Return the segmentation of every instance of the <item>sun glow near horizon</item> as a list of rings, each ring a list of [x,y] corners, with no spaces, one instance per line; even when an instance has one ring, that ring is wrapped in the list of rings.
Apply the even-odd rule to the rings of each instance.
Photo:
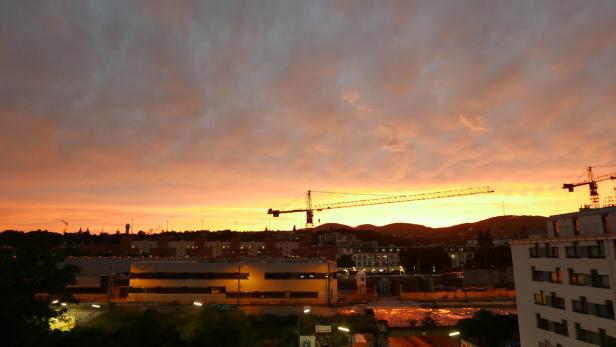
[[[89,229],[92,233],[124,231],[124,224],[133,222],[133,229],[153,233],[169,230],[181,231],[190,230],[236,230],[241,231],[288,230],[305,227],[305,213],[282,214],[278,219],[266,214],[267,208],[305,208],[305,199],[301,195],[293,202],[285,196],[263,201],[238,201],[232,205],[171,205],[167,206],[153,205],[146,206],[98,204],[87,205],[71,204],[52,204],[23,205],[0,204],[5,216],[0,223],[0,229],[63,231],[65,226],[60,220],[66,220],[69,224],[66,230],[72,232]],[[502,185],[494,185],[495,193],[396,203],[326,210],[315,213],[314,225],[336,223],[354,226],[365,224],[382,225],[401,222],[425,225],[431,227],[445,227],[458,224],[477,221],[500,215],[539,215],[546,216],[575,210],[587,201],[587,192],[582,188],[571,194],[556,187],[548,189],[520,184]],[[313,197],[313,204],[359,200],[370,196],[335,195],[331,196],[315,193]],[[365,194],[401,195],[436,191],[434,188],[413,192],[408,191],[400,194],[390,190],[367,190]],[[609,189],[603,189],[601,193],[609,194]]]

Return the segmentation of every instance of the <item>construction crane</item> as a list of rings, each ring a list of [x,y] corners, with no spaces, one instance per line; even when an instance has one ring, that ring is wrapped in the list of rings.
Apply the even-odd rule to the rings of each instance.
[[[488,186],[481,187],[467,188],[443,191],[423,193],[407,195],[395,195],[386,197],[378,198],[347,201],[313,205],[312,202],[312,195],[315,191],[308,190],[306,196],[306,207],[302,208],[282,210],[275,210],[271,208],[266,212],[274,217],[278,217],[282,214],[293,213],[306,213],[306,227],[312,227],[313,223],[314,212],[319,211],[333,209],[354,207],[374,205],[414,201],[434,199],[489,193],[495,192]]]
[[[69,224],[69,223],[62,219],[59,220],[64,224],[64,228],[63,233],[66,233],[66,230]]]
[[[616,173],[607,174],[595,176],[592,170],[594,167],[588,166],[586,170],[587,172],[587,180],[575,183],[567,183],[563,184],[562,189],[568,189],[569,192],[573,192],[575,187],[585,185],[589,185],[590,195],[590,208],[600,208],[600,197],[598,191],[598,187],[597,183],[602,181],[609,180],[616,180]],[[603,166],[595,166],[595,168],[600,167],[612,167],[616,166],[616,165],[605,165]]]

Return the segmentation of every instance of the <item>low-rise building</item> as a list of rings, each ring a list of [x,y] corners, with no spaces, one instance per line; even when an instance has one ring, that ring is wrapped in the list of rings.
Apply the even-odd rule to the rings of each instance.
[[[337,295],[336,266],[334,262],[321,259],[288,260],[282,259],[270,259],[261,261],[251,260],[240,262],[167,261],[149,261],[132,263],[130,273],[130,286],[127,300],[134,302],[192,303],[267,304],[331,304],[336,302]]]

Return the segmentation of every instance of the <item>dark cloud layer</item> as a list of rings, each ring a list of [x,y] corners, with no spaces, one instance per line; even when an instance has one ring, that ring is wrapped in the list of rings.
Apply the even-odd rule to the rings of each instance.
[[[163,194],[169,203],[208,203],[222,199],[239,200],[250,197],[283,195],[309,187],[408,186],[510,181],[558,183],[589,164],[616,163],[616,3],[608,1],[414,1],[103,1],[1,1],[0,6],[0,156],[3,165],[0,192],[4,200],[94,202],[108,203],[124,193],[132,203],[147,203]]]

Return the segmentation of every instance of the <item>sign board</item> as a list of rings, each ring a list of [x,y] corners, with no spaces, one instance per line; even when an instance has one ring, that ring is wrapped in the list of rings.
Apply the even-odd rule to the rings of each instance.
[[[331,325],[316,325],[315,328],[315,332],[318,333],[331,333]]]

